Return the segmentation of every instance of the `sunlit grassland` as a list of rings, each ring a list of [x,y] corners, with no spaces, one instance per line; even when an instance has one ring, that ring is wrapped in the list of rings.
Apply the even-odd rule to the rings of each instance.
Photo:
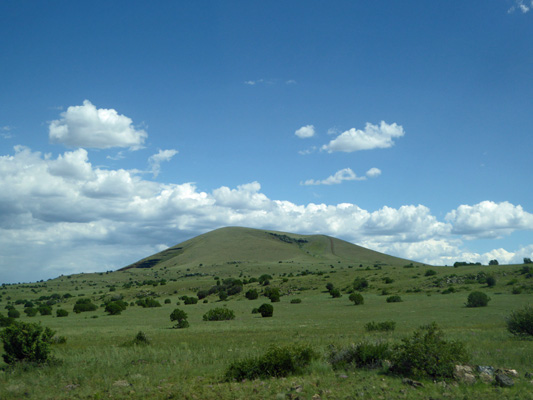
[[[0,398],[191,398],[204,399],[312,397],[317,395],[324,399],[359,398],[424,398],[445,396],[449,398],[531,398],[532,385],[523,378],[514,388],[505,390],[482,384],[472,386],[438,385],[428,381],[422,389],[414,389],[401,383],[401,379],[380,374],[375,371],[333,371],[323,357],[314,362],[307,374],[287,378],[234,383],[221,383],[224,371],[232,361],[261,354],[272,344],[306,343],[324,357],[329,345],[343,346],[363,340],[381,340],[397,342],[420,326],[435,321],[450,339],[463,341],[472,356],[472,364],[517,369],[520,373],[533,372],[533,341],[516,339],[506,331],[505,318],[513,311],[531,302],[531,283],[519,274],[519,266],[449,268],[432,266],[438,275],[424,276],[428,267],[405,268],[401,267],[365,268],[344,263],[311,265],[273,263],[260,269],[249,266],[244,269],[229,264],[215,274],[221,278],[259,276],[262,272],[274,275],[270,286],[279,287],[283,295],[279,303],[274,303],[274,317],[265,319],[250,311],[268,300],[264,297],[250,301],[240,294],[221,302],[213,295],[195,305],[175,305],[183,294],[192,295],[200,288],[206,288],[214,284],[214,274],[183,277],[188,271],[158,270],[138,270],[105,274],[83,274],[47,282],[46,287],[32,288],[28,285],[4,287],[1,305],[6,305],[6,299],[35,299],[44,294],[68,292],[75,296],[58,305],[71,313],[63,319],[52,316],[21,317],[22,321],[39,322],[67,338],[67,344],[53,345],[53,355],[62,361],[59,365],[25,370],[4,368],[0,373]],[[99,306],[105,297],[121,293],[129,303],[141,291],[154,291],[163,307],[155,308],[128,307],[120,316],[109,316],[103,310],[74,314],[71,308],[78,297],[91,297]],[[457,293],[441,294],[449,285],[435,286],[436,280],[445,276],[471,274],[481,271],[497,277],[497,286],[490,288],[483,284],[456,284]],[[365,305],[353,306],[346,292],[355,277],[367,277],[371,287],[363,292]],[[236,316],[235,321],[205,322],[201,316],[210,309],[223,306],[232,309]],[[473,290],[482,290],[492,297],[488,307],[465,308],[467,294]],[[177,306],[187,312],[190,328],[173,330],[169,315]],[[391,333],[365,332],[366,322],[395,320],[397,329]],[[129,280],[155,279],[167,278],[166,285],[121,288]],[[141,330],[152,340],[149,346],[126,345]],[[342,297],[334,299],[324,290],[328,281],[344,291]],[[404,301],[387,304],[384,289],[391,294],[399,294]],[[523,294],[511,294],[514,285],[525,285]],[[256,283],[243,286],[245,291],[251,288],[263,289]],[[321,274],[300,274],[307,269]],[[290,304],[295,297],[303,301],[299,304]],[[385,284],[384,277],[393,278],[393,283]],[[287,277],[289,270],[295,276]],[[168,297],[170,304],[163,304]]]

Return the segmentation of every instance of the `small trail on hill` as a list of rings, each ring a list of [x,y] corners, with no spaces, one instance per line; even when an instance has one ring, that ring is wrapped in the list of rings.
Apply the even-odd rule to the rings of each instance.
[[[334,245],[333,238],[330,237],[329,239],[330,241],[331,250],[332,254],[336,256],[334,249]]]

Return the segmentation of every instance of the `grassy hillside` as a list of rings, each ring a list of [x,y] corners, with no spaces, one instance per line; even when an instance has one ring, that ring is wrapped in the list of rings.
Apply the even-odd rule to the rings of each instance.
[[[21,313],[20,321],[40,323],[57,331],[57,336],[66,337],[66,343],[52,345],[53,355],[63,361],[58,365],[39,367],[9,367],[0,360],[0,399],[61,399],[140,398],[175,399],[341,399],[354,398],[377,399],[479,398],[492,399],[532,399],[532,384],[523,375],[533,371],[533,341],[517,339],[507,332],[505,320],[512,310],[520,309],[530,302],[533,291],[533,266],[515,265],[492,266],[432,267],[383,255],[324,235],[306,236],[241,228],[225,228],[195,238],[141,261],[158,259],[148,268],[130,268],[114,272],[65,276],[50,281],[19,285],[2,285],[0,292],[1,314],[6,315],[5,307],[13,307]],[[462,340],[471,356],[471,364],[518,369],[520,376],[511,389],[482,383],[471,385],[421,380],[425,387],[417,389],[402,383],[402,378],[384,374],[382,370],[333,370],[326,356],[331,345],[341,347],[362,341],[398,343],[420,326],[435,321],[443,330],[448,340]],[[320,356],[303,374],[286,378],[252,380],[228,383],[221,380],[231,361],[262,355],[272,344],[288,345],[303,344],[311,346]],[[215,292],[194,304],[185,306],[183,296],[196,297],[198,292],[225,284],[228,278],[241,281],[243,290],[221,301]],[[215,306],[233,310],[236,317],[233,321],[207,322],[201,317]],[[487,308],[465,308],[467,295],[473,290],[487,293],[491,299]],[[363,290],[364,304],[356,307],[348,298],[355,280],[364,278],[369,286]],[[52,315],[25,316],[24,309],[30,300],[36,308],[53,298]],[[178,307],[188,314],[189,329],[173,329],[170,315]],[[391,332],[368,332],[364,326],[371,321],[394,321],[397,328]],[[118,297],[130,305],[119,315],[107,315],[104,304]],[[96,311],[73,313],[76,300],[88,299],[99,307]],[[263,318],[250,312],[265,302],[274,305],[273,318]],[[143,346],[129,344],[140,330],[145,332],[152,344]],[[271,303],[264,295],[267,288],[278,288],[281,295],[279,302]],[[148,297],[156,300],[162,307],[144,308],[135,303]],[[339,289],[341,297],[333,298],[325,288],[328,283]],[[244,295],[252,288],[261,294],[257,300],[248,300]],[[271,276],[269,286],[261,285],[257,280],[263,273]],[[387,303],[387,297],[399,295],[403,302]],[[68,310],[68,317],[56,317],[57,309]],[[486,282],[489,276],[496,280],[492,287]]]

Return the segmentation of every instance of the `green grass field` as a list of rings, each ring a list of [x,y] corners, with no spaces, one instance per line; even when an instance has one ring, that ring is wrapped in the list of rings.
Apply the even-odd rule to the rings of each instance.
[[[507,332],[505,320],[511,311],[522,308],[532,301],[533,280],[522,273],[522,266],[496,266],[430,267],[417,264],[406,267],[402,260],[390,265],[374,265],[342,259],[312,262],[292,259],[288,261],[222,263],[212,266],[187,264],[176,269],[167,265],[96,274],[80,274],[32,284],[4,285],[0,288],[2,313],[6,315],[4,307],[12,303],[21,313],[20,321],[41,323],[67,339],[66,343],[53,345],[53,356],[62,361],[57,365],[34,367],[11,367],[0,361],[0,399],[101,399],[105,398],[196,399],[350,399],[354,398],[375,399],[529,399],[533,398],[533,384],[523,374],[533,371],[533,340],[515,338]],[[472,356],[472,364],[516,369],[520,375],[511,389],[483,383],[471,385],[423,380],[424,388],[414,388],[401,382],[402,378],[389,375],[380,370],[364,370],[334,371],[324,358],[330,345],[344,346],[364,340],[398,342],[420,326],[435,321],[444,332],[447,339],[462,341]],[[321,355],[301,376],[227,383],[222,382],[224,372],[232,361],[263,354],[272,344],[308,344]],[[244,285],[244,291],[221,302],[215,294],[206,297],[208,302],[184,306],[181,295],[194,296],[199,289],[208,289],[215,284],[215,277],[249,279],[265,273],[271,275],[270,287],[278,287],[282,296],[280,302],[274,304],[274,317],[264,318],[250,311],[269,300],[262,296],[255,300],[247,300],[243,294],[250,288],[265,289],[256,282]],[[73,296],[53,306],[53,316],[26,317],[21,300],[33,300],[54,294]],[[143,295],[154,296],[163,306],[149,309],[132,304],[120,315],[108,316],[101,304],[117,294],[130,304]],[[365,277],[371,285],[363,291],[364,305],[355,306],[348,299],[353,280],[358,277]],[[235,312],[236,318],[230,321],[208,322],[202,320],[203,314],[214,307],[227,307]],[[467,296],[473,290],[483,291],[492,298],[487,307],[465,308]],[[366,332],[365,324],[371,321],[395,321],[396,329],[391,333]],[[188,313],[189,329],[174,329],[169,316],[176,307]],[[99,307],[97,311],[76,314],[72,312],[75,301],[82,297],[91,298]],[[146,346],[128,345],[139,331],[144,331],[152,343]],[[332,298],[326,290],[326,283],[331,283],[342,292],[341,298]],[[472,277],[495,276],[496,284],[493,288]],[[403,302],[387,303],[386,298],[392,294],[400,295]],[[57,318],[55,312],[58,307],[70,312],[67,317]],[[302,299],[298,305],[290,302],[295,298]],[[427,276],[426,270],[435,270],[436,274]],[[450,287],[454,289],[448,294],[441,293]]]

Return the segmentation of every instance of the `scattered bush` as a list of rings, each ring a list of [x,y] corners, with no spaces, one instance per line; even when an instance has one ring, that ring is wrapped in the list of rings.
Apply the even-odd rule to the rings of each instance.
[[[105,307],[105,311],[110,315],[120,315],[122,311],[126,310],[127,304],[127,303],[121,300],[117,300],[119,301],[115,301],[107,303]]]
[[[302,303],[302,300],[299,298],[294,298],[296,299],[291,299],[290,303],[293,304],[298,304]]]
[[[171,304],[171,300],[172,299],[168,298],[164,300],[164,304]]]
[[[533,307],[528,305],[522,310],[513,311],[506,321],[508,331],[514,335],[519,336],[533,336]]]
[[[143,331],[139,331],[133,340],[133,344],[140,345],[149,345],[150,343],[150,341],[148,337]]]
[[[189,324],[187,320],[188,317],[186,312],[180,309],[175,309],[170,315],[170,319],[171,321],[175,321],[178,323],[173,328],[180,329],[189,327]]]
[[[279,302],[280,300],[280,296],[279,289],[277,288],[267,287],[264,291],[263,295],[271,300],[271,302]]]
[[[250,358],[234,362],[227,369],[225,375],[225,381],[241,381],[245,379],[253,380],[258,378],[279,377],[284,377],[299,373],[310,364],[313,359],[317,358],[317,354],[308,346],[296,345],[282,347],[278,346],[271,347],[263,356],[255,358]]]
[[[33,323],[15,322],[8,326],[0,332],[0,338],[3,344],[4,350],[3,359],[7,364],[11,364],[21,361],[40,364],[52,361],[50,353],[50,342],[55,333],[49,327],[43,328],[41,325]]]
[[[396,322],[392,321],[377,322],[371,321],[373,322],[370,322],[365,325],[365,329],[370,332],[371,331],[382,331],[380,332],[394,331],[396,326]]]
[[[437,275],[437,272],[435,270],[429,269],[427,270],[426,271],[424,275],[427,276],[425,277]]]
[[[353,305],[360,305],[364,304],[364,300],[363,296],[359,293],[355,293],[355,292],[350,294],[349,299],[351,301],[355,304]]]
[[[33,317],[37,315],[38,310],[32,307],[25,307],[24,309],[24,313],[29,317]]]
[[[97,310],[97,306],[91,302],[91,299],[87,298],[77,299],[75,306],[74,304],[73,312],[77,313],[93,311]]]
[[[152,308],[161,307],[161,304],[156,300],[152,298],[148,297],[146,298],[140,299],[136,301],[136,304],[144,308]]]
[[[255,289],[250,289],[245,293],[245,297],[250,300],[254,300],[258,298],[259,296],[259,294],[257,290]]]
[[[20,313],[17,309],[13,308],[10,308],[8,311],[8,317],[14,319],[18,318],[20,317]]]
[[[56,312],[56,316],[59,317],[67,317],[69,313],[68,312],[67,310],[61,309],[57,309]]]
[[[257,308],[253,308],[251,313],[253,314],[257,314],[259,313],[259,309]]]
[[[513,287],[512,292],[512,294],[521,294],[522,292],[522,288],[520,287]]]
[[[390,359],[391,355],[391,351],[389,345],[383,342],[373,343],[361,342],[356,345],[352,345],[346,348],[338,349],[334,347],[330,347],[330,352],[328,356],[328,361],[332,366],[334,370],[356,368],[364,368],[369,369],[382,367],[383,361]]]
[[[389,296],[386,300],[387,304],[388,303],[402,302],[402,300],[400,296],[398,295],[391,295],[393,296]]]
[[[274,308],[273,307],[271,304],[265,304],[267,303],[263,304],[258,308],[258,312],[260,313],[262,317],[272,317]]]
[[[392,284],[394,281],[395,280],[389,277],[384,277],[383,280],[385,284]]]
[[[198,304],[198,298],[196,297],[182,296],[181,298],[183,301],[184,305]]]
[[[333,289],[329,292],[333,299],[334,298],[339,298],[341,297],[341,293],[339,289],[333,288],[335,289]]]
[[[477,291],[473,292],[471,292],[468,297],[466,306],[469,307],[482,307],[487,306],[490,299],[485,293]]]
[[[487,286],[490,287],[494,287],[496,284],[496,279],[492,276],[488,276],[486,279]]]
[[[367,280],[366,278],[358,277],[360,278],[355,278],[353,282],[353,289],[356,291],[362,291],[367,288],[368,288],[369,285]]]
[[[458,290],[455,289],[455,287],[451,286],[441,292],[443,294],[447,294],[454,293]]]
[[[52,307],[51,307],[47,305],[42,305],[38,307],[38,310],[41,316],[50,315],[52,314]]]
[[[206,313],[203,316],[203,320],[206,321],[212,321],[233,320],[235,317],[234,313],[232,310],[225,308],[216,308],[210,310]]]
[[[391,372],[405,376],[423,377],[428,376],[432,378],[453,378],[454,368],[456,364],[466,364],[469,360],[469,356],[461,342],[449,342],[444,339],[442,332],[435,323],[421,327],[414,332],[413,336],[402,339],[402,343],[395,346],[392,356],[392,363]]]

